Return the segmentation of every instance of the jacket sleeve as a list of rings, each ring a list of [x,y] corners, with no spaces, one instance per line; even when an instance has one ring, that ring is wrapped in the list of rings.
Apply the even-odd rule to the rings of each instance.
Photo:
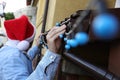
[[[53,80],[58,66],[61,58],[61,56],[52,52],[48,50],[47,51],[46,53],[40,62],[39,63],[35,70],[27,79],[28,80]]]
[[[40,54],[41,56],[40,49],[37,47],[39,46],[34,46],[32,47],[28,50],[27,55],[31,61],[34,59],[37,54]]]

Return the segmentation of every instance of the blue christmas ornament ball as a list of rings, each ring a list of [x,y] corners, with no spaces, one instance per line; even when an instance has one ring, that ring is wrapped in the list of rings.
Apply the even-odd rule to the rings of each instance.
[[[67,41],[67,38],[64,38],[64,41]]]
[[[61,34],[58,36],[62,39],[64,37],[63,34]]]
[[[77,47],[79,44],[75,39],[71,39],[69,43],[70,46],[73,47]]]
[[[65,47],[65,49],[68,49],[66,50],[70,49],[70,45],[66,44]]]
[[[58,28],[60,25],[60,23],[58,22],[55,24]]]
[[[111,39],[115,37],[118,31],[118,22],[117,18],[113,15],[108,13],[104,14],[101,14],[95,17],[95,19],[93,21],[92,26],[92,30],[95,36],[101,39]]]
[[[89,41],[89,37],[87,33],[83,32],[80,32],[76,34],[75,37],[76,43],[77,41],[79,45],[84,45]]]
[[[66,42],[66,44],[70,44],[70,41],[69,38]]]

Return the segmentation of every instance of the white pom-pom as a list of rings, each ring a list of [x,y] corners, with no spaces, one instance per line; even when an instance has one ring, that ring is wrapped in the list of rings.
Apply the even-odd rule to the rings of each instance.
[[[22,41],[21,41],[17,44],[17,48],[20,50],[24,51],[28,49],[30,45],[30,43],[28,41],[24,40]]]

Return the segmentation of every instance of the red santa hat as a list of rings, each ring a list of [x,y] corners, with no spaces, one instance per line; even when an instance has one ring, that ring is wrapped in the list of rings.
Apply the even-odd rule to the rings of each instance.
[[[30,22],[27,16],[25,15],[23,15],[19,18],[18,18],[10,20],[6,20],[4,23],[4,25],[8,39],[8,42],[5,44],[10,45],[12,45],[12,47],[15,41],[15,46],[13,47],[16,47],[20,49],[21,50],[22,50],[26,49],[24,50],[28,49],[29,45],[30,42],[33,41],[35,34],[35,28]]]

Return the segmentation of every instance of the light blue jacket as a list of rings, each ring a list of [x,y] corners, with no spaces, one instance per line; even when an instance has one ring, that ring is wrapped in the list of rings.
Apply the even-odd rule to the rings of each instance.
[[[32,69],[32,61],[35,55],[38,54],[39,50],[37,46],[35,46],[29,50],[27,54],[28,54],[28,57],[26,57],[26,55],[21,51],[16,48],[14,48],[7,46],[5,46],[0,49],[0,80],[53,80],[55,75],[55,73],[57,69],[61,56],[52,52],[48,50],[47,51],[46,53],[39,63],[34,71]],[[29,57],[30,59],[27,58]]]

